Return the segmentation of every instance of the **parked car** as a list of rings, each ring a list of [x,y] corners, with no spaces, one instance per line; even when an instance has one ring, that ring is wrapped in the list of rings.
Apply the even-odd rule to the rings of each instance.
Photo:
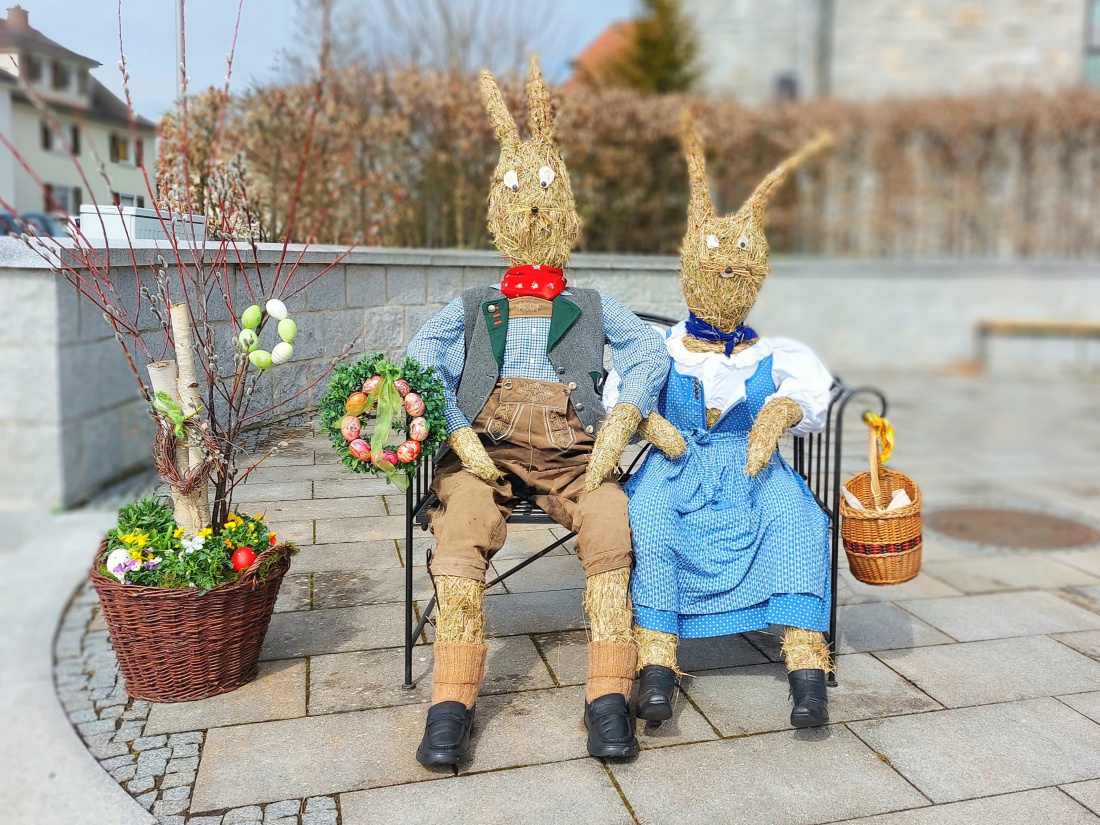
[[[36,231],[38,235],[45,237],[63,237],[67,234],[62,225],[55,217],[43,212],[24,212],[22,216],[23,220]]]
[[[21,231],[18,226],[17,219],[11,213],[5,212],[0,212],[0,236],[13,235],[18,235]]]

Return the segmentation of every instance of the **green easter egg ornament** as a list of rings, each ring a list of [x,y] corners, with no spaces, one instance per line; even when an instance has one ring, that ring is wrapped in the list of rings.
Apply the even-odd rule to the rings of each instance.
[[[292,343],[295,339],[297,331],[296,323],[291,318],[286,318],[278,322],[278,334],[282,341],[288,343]]]
[[[254,330],[249,328],[245,328],[240,333],[238,337],[238,341],[243,351],[250,353],[256,349],[258,344],[258,337]]]
[[[272,365],[272,357],[270,352],[256,349],[249,353],[249,360],[252,365],[262,370],[269,369]]]
[[[260,306],[256,305],[250,305],[241,315],[241,325],[247,329],[254,330],[260,323],[262,316],[262,310]]]

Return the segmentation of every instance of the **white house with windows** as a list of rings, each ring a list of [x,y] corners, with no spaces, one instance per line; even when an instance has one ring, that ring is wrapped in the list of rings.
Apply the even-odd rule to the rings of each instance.
[[[40,211],[78,215],[81,203],[118,203],[125,206],[144,207],[150,196],[141,165],[145,163],[150,181],[154,181],[155,125],[143,117],[132,118],[126,104],[88,73],[100,63],[67,49],[30,26],[28,11],[15,5],[0,22],[0,134],[7,140],[0,148],[0,198],[19,212]],[[110,180],[110,188],[97,170],[96,153],[103,160]],[[77,159],[84,172],[83,176],[69,153]],[[50,116],[35,103],[45,105]]]

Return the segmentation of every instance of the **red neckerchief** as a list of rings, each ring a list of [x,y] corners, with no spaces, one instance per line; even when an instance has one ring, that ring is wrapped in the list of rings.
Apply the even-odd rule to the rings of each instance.
[[[508,298],[523,296],[531,296],[551,300],[561,293],[567,286],[562,269],[548,265],[534,264],[525,264],[508,269],[500,285],[501,292]]]

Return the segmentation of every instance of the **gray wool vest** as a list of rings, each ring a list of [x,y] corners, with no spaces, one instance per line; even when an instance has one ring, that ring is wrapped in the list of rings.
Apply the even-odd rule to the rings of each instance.
[[[554,299],[548,343],[548,356],[562,383],[576,385],[570,396],[570,403],[587,432],[595,433],[605,415],[601,397],[604,379],[604,347],[606,342],[600,293],[593,289],[570,287],[568,296],[561,295]],[[471,423],[489,398],[500,376],[507,331],[507,301],[495,287],[486,285],[467,289],[461,295],[465,316],[465,361],[456,392],[458,407]],[[490,304],[502,318],[498,318],[489,308]]]

